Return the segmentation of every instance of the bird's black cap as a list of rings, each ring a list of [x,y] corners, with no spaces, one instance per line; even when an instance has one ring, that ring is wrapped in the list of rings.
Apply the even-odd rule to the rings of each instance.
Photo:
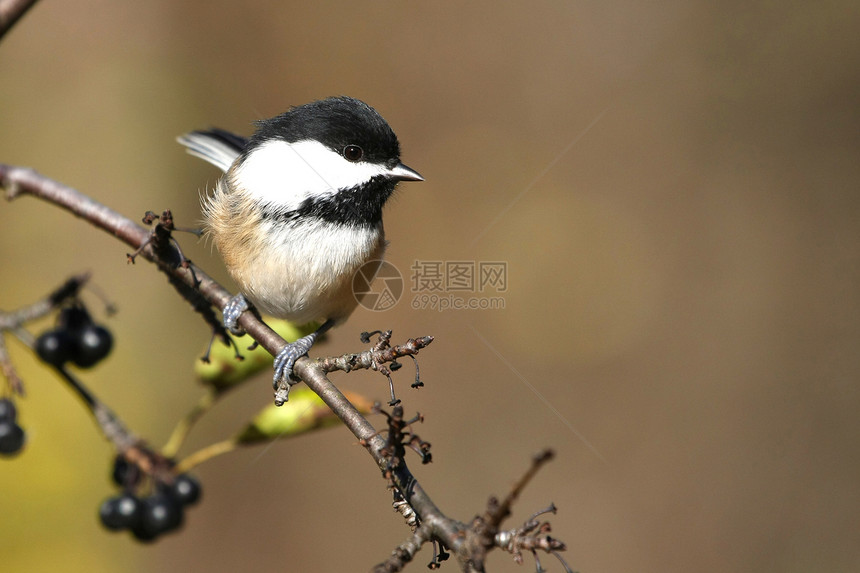
[[[396,136],[388,124],[376,110],[360,100],[345,96],[339,96],[316,101],[292,108],[286,112],[275,117],[257,122],[258,130],[250,139],[244,151],[245,155],[268,140],[279,139],[292,143],[304,140],[314,140],[341,154],[347,145],[357,145],[364,151],[363,160],[368,162],[382,164],[392,168],[399,163],[400,147]]]

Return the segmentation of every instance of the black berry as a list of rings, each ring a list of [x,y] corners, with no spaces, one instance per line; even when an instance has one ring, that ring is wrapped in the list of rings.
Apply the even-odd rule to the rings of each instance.
[[[129,462],[121,455],[116,455],[111,476],[114,483],[119,486],[124,487],[134,487],[139,482],[141,475],[139,468],[135,465]]]
[[[67,330],[61,328],[54,330],[48,331],[39,336],[35,343],[35,349],[39,357],[46,363],[56,366],[61,366],[66,362],[73,358],[76,353],[76,344],[74,340]]]
[[[0,421],[4,421],[15,422],[17,418],[17,411],[14,403],[10,398],[4,398],[0,400]]]
[[[109,331],[100,325],[89,324],[84,326],[79,330],[74,332],[75,339],[77,350],[73,355],[71,359],[77,366],[85,368],[92,367],[106,357],[109,353],[112,347],[113,341],[112,336]]]
[[[75,331],[80,329],[87,325],[92,324],[92,319],[87,310],[80,304],[64,308],[60,312],[57,321],[59,327],[71,331]]]
[[[25,433],[21,427],[13,421],[9,420],[0,421],[0,455],[8,456],[18,453],[23,447],[25,440]]]
[[[175,479],[169,490],[170,495],[183,506],[193,505],[199,501],[201,494],[201,487],[199,482],[193,477],[187,474],[180,474]]]
[[[132,534],[141,541],[150,541],[163,534],[178,528],[182,525],[184,516],[182,506],[170,496],[161,493],[157,493],[142,500],[142,507],[139,521],[132,528]]]
[[[130,528],[131,533],[137,541],[148,543],[152,542],[156,539],[159,534],[148,529],[144,528],[140,520],[136,524]]]
[[[142,505],[140,499],[129,493],[125,493],[118,496],[109,498],[102,503],[99,513],[102,524],[109,530],[116,531],[133,528],[140,520],[142,511],[141,510]]]

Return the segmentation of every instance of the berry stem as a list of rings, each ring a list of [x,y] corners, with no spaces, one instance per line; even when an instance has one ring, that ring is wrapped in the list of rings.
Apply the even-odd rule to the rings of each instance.
[[[101,402],[79,381],[63,367],[53,367],[78,397],[82,400],[90,411],[105,437],[115,446],[118,452],[125,452],[137,445],[140,441],[135,435],[128,430],[111,410]]]
[[[196,422],[215,405],[221,392],[211,388],[204,394],[203,394],[197,404],[178,422],[166,443],[161,450],[162,455],[168,458],[174,458]]]
[[[174,467],[174,471],[177,475],[185,473],[202,463],[220,455],[231,452],[238,448],[239,444],[235,439],[228,439],[205,447],[193,453],[182,460]]]
[[[71,388],[76,395],[83,401],[91,411],[94,411],[99,404],[98,400],[95,397],[84,385],[73,376],[63,367],[54,366],[55,369]]]

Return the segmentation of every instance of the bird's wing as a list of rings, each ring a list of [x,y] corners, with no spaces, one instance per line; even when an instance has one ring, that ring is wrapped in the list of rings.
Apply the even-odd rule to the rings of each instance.
[[[232,133],[218,128],[207,130],[193,131],[178,137],[177,141],[187,148],[188,153],[205,160],[226,172],[245,147],[247,143],[247,138]]]

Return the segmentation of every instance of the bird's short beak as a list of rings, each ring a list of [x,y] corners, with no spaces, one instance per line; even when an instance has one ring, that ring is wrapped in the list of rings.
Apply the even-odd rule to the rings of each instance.
[[[389,171],[388,174],[390,178],[400,181],[423,181],[424,179],[419,173],[405,165],[400,163]]]

